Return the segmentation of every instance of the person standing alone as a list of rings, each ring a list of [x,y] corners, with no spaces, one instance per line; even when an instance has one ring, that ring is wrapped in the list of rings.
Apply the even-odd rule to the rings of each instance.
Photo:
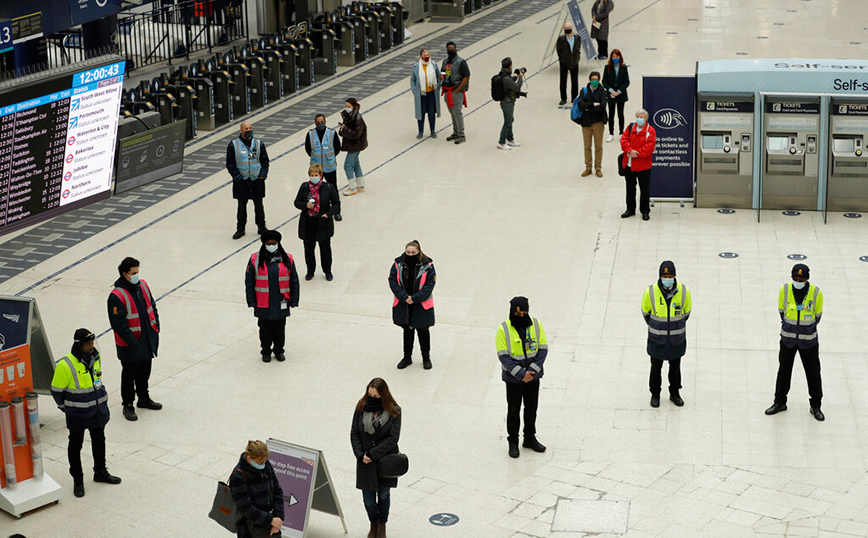
[[[568,74],[570,79],[571,93],[570,102],[574,101],[578,94],[579,88],[578,80],[579,64],[581,53],[581,41],[575,34],[572,24],[566,21],[563,28],[564,34],[558,37],[555,46],[560,68],[560,99],[559,106],[563,106],[567,104],[567,96],[566,91]]]
[[[254,137],[252,125],[248,122],[243,122],[240,128],[241,132],[240,136],[230,142],[227,148],[226,161],[226,167],[233,180],[233,196],[237,201],[237,227],[232,239],[238,239],[245,235],[247,218],[247,201],[253,201],[255,222],[260,235],[266,228],[263,200],[265,195],[265,183],[269,168],[269,159],[265,145],[261,140]]]
[[[602,169],[603,137],[606,119],[607,93],[600,83],[600,72],[594,71],[589,74],[589,82],[579,95],[579,107],[583,112],[579,120],[582,127],[584,149],[585,169],[581,176],[586,177],[592,173],[592,165],[595,170],[597,177],[603,177]]]

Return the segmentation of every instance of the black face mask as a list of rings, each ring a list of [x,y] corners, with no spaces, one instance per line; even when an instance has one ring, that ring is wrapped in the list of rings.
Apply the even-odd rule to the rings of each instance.
[[[320,124],[316,124],[316,131],[320,133],[323,133],[326,129],[326,125],[323,123],[318,123]]]
[[[403,256],[403,260],[406,265],[410,266],[418,264],[420,260],[420,254],[413,255],[411,256],[405,253]]]
[[[567,29],[566,31],[565,29],[565,34],[569,36],[570,35],[572,34],[572,30],[571,29]]]
[[[447,51],[447,55],[450,60],[455,58],[457,55],[457,51]]]
[[[381,411],[383,408],[382,402],[382,398],[376,398],[369,396],[367,401],[364,406],[364,410],[370,412]]]
[[[246,140],[251,140],[253,137],[253,131],[251,130],[249,131],[245,131],[243,134],[243,138]]]
[[[532,325],[532,319],[528,313],[523,316],[516,315],[518,314],[511,313],[509,317],[510,322],[513,326],[517,328],[526,329]]]

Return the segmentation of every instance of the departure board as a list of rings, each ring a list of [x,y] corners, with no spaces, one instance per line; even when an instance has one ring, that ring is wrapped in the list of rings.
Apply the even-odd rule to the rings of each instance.
[[[0,94],[0,234],[109,196],[113,174],[114,158],[125,63],[122,61],[44,80]]]

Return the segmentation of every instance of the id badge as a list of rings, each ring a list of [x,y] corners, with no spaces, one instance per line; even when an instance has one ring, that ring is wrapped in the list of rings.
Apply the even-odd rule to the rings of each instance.
[[[531,339],[528,339],[525,343],[525,348],[528,353],[535,352],[539,349],[538,348],[537,342]]]
[[[287,310],[288,308],[288,303],[285,301],[281,301],[281,305],[280,306],[281,310]]]
[[[805,309],[804,306],[805,305],[797,305],[797,311],[801,311]]]
[[[93,384],[94,388],[94,389],[99,390],[102,386],[102,384],[101,379],[96,379]]]

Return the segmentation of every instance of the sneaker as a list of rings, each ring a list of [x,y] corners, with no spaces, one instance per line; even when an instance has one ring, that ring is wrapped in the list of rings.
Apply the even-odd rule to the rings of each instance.
[[[365,192],[365,188],[363,187],[356,189],[356,193],[363,193]]]
[[[606,137],[605,142],[609,143],[613,141],[614,137],[611,133]]]
[[[498,143],[497,145],[497,149],[504,150],[511,150],[511,148],[510,146],[506,144],[502,144]]]
[[[355,190],[351,190],[347,189],[343,194],[345,196],[351,196],[357,193],[359,191]]]
[[[132,421],[137,421],[138,418],[134,409],[132,405],[123,405],[123,415],[127,420]]]
[[[592,170],[589,168],[582,172],[581,177],[586,177],[591,175],[592,174]]]
[[[518,142],[514,141],[508,141],[507,144],[508,146],[513,147],[519,147],[522,145]]]
[[[452,141],[459,137],[458,136],[454,134],[452,134],[446,138],[446,141]]]
[[[459,136],[454,139],[454,143],[457,145],[458,144],[464,143],[466,141],[466,137],[462,136]]]
[[[599,60],[605,60],[609,58],[607,57],[609,56],[600,54],[597,58]]]
[[[436,132],[432,131],[430,136],[432,137],[430,138],[438,138],[438,136]]]
[[[245,232],[241,230],[238,230],[233,234],[232,239],[235,240],[239,239],[245,235]]]

